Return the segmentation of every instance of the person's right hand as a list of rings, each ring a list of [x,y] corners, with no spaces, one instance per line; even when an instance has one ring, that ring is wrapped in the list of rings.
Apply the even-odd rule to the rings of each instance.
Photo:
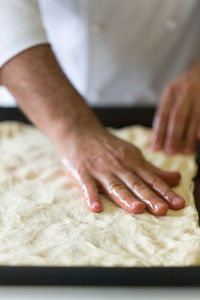
[[[184,207],[185,201],[171,190],[170,186],[178,184],[180,177],[179,172],[164,172],[154,167],[145,160],[138,148],[110,134],[104,129],[83,99],[63,73],[48,45],[40,45],[26,50],[9,60],[0,70],[0,81],[14,96],[21,108],[31,121],[45,133],[56,146],[61,156],[64,171],[81,190],[87,206],[92,212],[99,212],[103,210],[99,192],[105,193],[109,199],[125,210],[132,213],[141,213],[146,209],[151,213],[157,215],[165,215],[168,208],[177,209]]]
[[[179,183],[181,177],[179,172],[169,172],[161,171],[145,160],[140,150],[135,146],[112,135],[105,130],[96,131],[90,130],[83,132],[80,127],[78,132],[63,140],[59,146],[59,151],[62,159],[62,163],[64,171],[81,190],[87,206],[92,212],[101,212],[103,208],[99,193],[103,193],[111,200],[126,211],[135,214],[144,212],[145,209],[155,215],[166,215],[168,207],[172,209],[182,209],[186,202],[169,187]]]

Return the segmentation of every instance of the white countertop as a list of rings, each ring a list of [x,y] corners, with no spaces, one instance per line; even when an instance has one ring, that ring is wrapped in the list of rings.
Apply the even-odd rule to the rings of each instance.
[[[108,300],[131,300],[135,299],[140,300],[165,300],[169,299],[184,300],[186,299],[191,300],[195,299],[200,299],[200,288],[168,288],[170,287],[160,288],[155,287],[153,288],[138,287],[132,288],[125,288],[119,287],[117,288],[107,287],[45,287],[0,287],[0,299],[5,300],[9,300],[13,299],[18,300],[34,300],[32,299],[43,300],[47,299],[50,300],[71,299],[78,300]]]

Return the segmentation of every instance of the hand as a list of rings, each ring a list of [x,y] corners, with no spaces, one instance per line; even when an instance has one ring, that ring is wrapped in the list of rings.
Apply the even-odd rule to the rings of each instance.
[[[131,213],[141,213],[146,209],[151,213],[155,215],[163,215],[167,213],[168,207],[175,209],[183,208],[185,203],[183,199],[171,190],[170,186],[178,184],[181,175],[177,172],[166,172],[158,169],[145,160],[140,150],[135,146],[112,135],[105,130],[100,132],[96,131],[95,133],[88,132],[84,134],[80,132],[71,138],[67,137],[66,143],[62,143],[59,147],[64,172],[71,178],[72,182],[76,184],[81,190],[87,207],[93,212],[101,212],[103,208],[101,200],[99,196],[99,192],[103,193],[120,207]]]
[[[159,150],[164,149],[169,154],[173,154],[180,151],[186,154],[194,153],[197,139],[200,139],[200,63],[190,70],[173,81],[166,87],[159,107],[156,113],[153,124],[153,133],[152,146],[153,150]]]
[[[60,154],[64,170],[80,188],[88,208],[94,212],[100,212],[103,208],[99,195],[100,191],[105,193],[111,200],[124,209],[132,213],[142,213],[145,208],[150,212],[156,215],[162,215],[166,213],[168,208],[178,209],[184,207],[184,200],[173,192],[169,187],[178,183],[180,179],[180,174],[176,172],[164,172],[157,169],[145,161],[139,149],[130,144],[111,135],[104,129],[79,93],[74,88],[62,72],[49,46],[44,44],[24,51],[7,62],[1,70],[1,81],[16,98],[20,106],[26,114],[51,140],[56,146]]]

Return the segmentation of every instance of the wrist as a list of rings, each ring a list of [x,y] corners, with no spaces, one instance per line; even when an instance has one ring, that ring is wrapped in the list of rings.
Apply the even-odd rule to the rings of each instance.
[[[95,117],[96,116],[88,116],[87,114],[86,118],[81,118],[79,117],[68,120],[64,119],[61,123],[57,122],[55,127],[51,132],[51,138],[55,145],[59,153],[62,154],[68,148],[82,143],[87,140],[88,141],[93,139],[98,136],[101,137],[105,136],[108,132],[107,131]]]

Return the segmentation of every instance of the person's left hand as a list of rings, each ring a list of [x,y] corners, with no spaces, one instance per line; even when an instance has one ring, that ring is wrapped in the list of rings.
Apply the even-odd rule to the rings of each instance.
[[[157,110],[154,120],[153,125],[152,148],[154,151],[164,149],[169,154],[173,154],[178,152],[182,152],[186,154],[190,154],[194,152],[197,140],[200,139],[200,63],[174,80],[168,85],[164,91],[161,101],[161,103]]]

